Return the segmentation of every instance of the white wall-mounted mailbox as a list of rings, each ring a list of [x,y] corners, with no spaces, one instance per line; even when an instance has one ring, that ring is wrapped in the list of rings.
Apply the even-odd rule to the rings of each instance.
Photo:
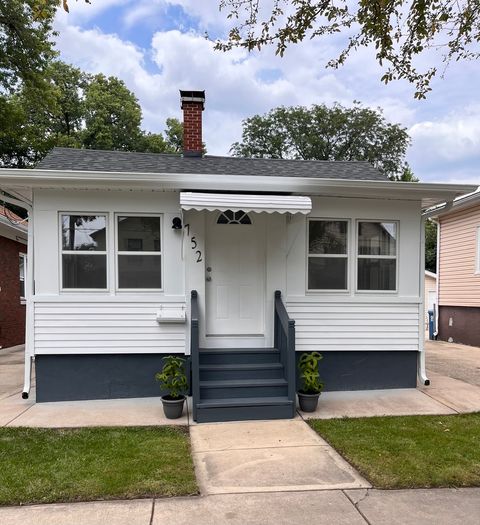
[[[160,305],[160,309],[158,310],[156,315],[156,319],[158,323],[186,323],[186,307],[183,305],[173,305],[163,304],[165,305]]]

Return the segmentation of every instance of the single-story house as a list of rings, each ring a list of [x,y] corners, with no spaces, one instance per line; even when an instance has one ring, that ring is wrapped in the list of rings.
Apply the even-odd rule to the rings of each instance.
[[[56,148],[33,170],[3,169],[0,173],[0,188],[14,193],[29,210],[34,261],[29,267],[36,287],[29,287],[25,397],[28,393],[30,359],[35,358],[37,401],[47,401],[149,396],[160,394],[152,375],[161,367],[161,357],[173,353],[189,358],[194,418],[198,421],[293,417],[295,408],[296,360],[300,352],[321,351],[321,375],[327,390],[381,389],[417,386],[417,376],[426,384],[424,357],[424,246],[422,210],[472,191],[473,186],[390,182],[367,162],[304,161],[202,156],[202,114],[206,95],[200,91],[181,91],[181,103],[184,115],[184,155],[174,155]]]
[[[425,316],[426,330],[428,333],[429,327],[429,316],[428,312],[431,311],[435,312],[438,307],[437,298],[437,277],[436,273],[425,270],[425,290],[424,295],[425,299],[424,303],[425,311]]]
[[[441,206],[428,213],[437,223],[437,259],[438,295],[437,338],[445,341],[461,343],[480,347],[480,191],[457,199],[453,202]]]
[[[27,230],[26,221],[0,204],[0,349],[22,344],[25,340],[25,322],[26,310],[25,287],[25,278],[27,250]],[[2,197],[0,194],[0,203]]]

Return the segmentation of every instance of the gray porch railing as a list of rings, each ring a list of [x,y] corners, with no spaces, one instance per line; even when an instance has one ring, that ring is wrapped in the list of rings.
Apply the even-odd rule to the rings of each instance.
[[[281,291],[275,291],[274,312],[274,346],[279,350],[281,361],[284,367],[286,378],[288,382],[288,397],[292,402],[295,408],[296,375],[295,344],[295,321],[289,317],[281,296]]]
[[[192,396],[193,418],[196,422],[197,416],[197,403],[200,398],[199,365],[199,318],[198,295],[197,290],[191,290],[191,306],[190,313],[191,319],[190,326],[191,330],[190,335],[191,363]]]

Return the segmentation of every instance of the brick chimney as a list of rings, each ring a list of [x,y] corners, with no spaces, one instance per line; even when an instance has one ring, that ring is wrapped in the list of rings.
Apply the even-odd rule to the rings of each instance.
[[[205,96],[205,91],[186,91],[180,90],[181,104],[181,108],[183,111],[183,124],[184,128],[183,143],[183,153],[185,157],[201,157],[203,148],[202,137],[202,111],[204,110]]]

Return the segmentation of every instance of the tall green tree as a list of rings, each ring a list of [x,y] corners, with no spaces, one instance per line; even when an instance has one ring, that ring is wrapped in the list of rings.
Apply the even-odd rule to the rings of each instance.
[[[436,273],[437,237],[437,226],[435,222],[428,218],[425,222],[425,269],[434,273]]]
[[[85,148],[134,151],[139,145],[142,137],[141,126],[142,112],[138,101],[133,93],[125,86],[124,82],[115,77],[107,77],[101,73],[90,78],[85,87],[85,98],[84,102],[85,112],[85,126],[82,141]]]
[[[45,70],[49,62],[56,54],[51,40],[53,36],[52,22],[56,6],[49,0],[1,0],[0,5],[0,90],[6,91],[16,89],[20,83],[30,86],[40,86],[43,82]],[[37,7],[40,1],[44,4],[40,14]]]
[[[55,60],[45,70],[45,82],[40,86],[33,87],[21,83],[15,92],[0,94],[0,167],[32,167],[53,147],[58,146],[163,153],[179,153],[183,138],[183,124],[176,119],[167,119],[165,134],[144,132],[141,128],[142,112],[137,99],[121,80],[103,75],[89,75],[70,65]]]
[[[220,8],[226,11],[232,25],[226,41],[217,40],[216,49],[227,50],[238,46],[252,51],[271,44],[281,56],[289,46],[311,38],[324,39],[330,35],[343,34],[345,46],[338,55],[333,57],[326,65],[336,68],[343,64],[353,52],[361,48],[369,48],[384,71],[381,80],[386,83],[396,79],[405,79],[416,85],[415,97],[423,98],[430,89],[430,81],[437,74],[436,55],[440,56],[445,66],[452,61],[475,59],[480,58],[480,0],[444,0],[424,1],[398,0],[394,1],[362,0],[358,2],[347,0],[274,0],[266,5],[259,0],[220,0]]]
[[[10,167],[23,168],[30,167],[40,160],[54,144],[45,136],[45,130],[40,128],[35,120],[30,106],[22,94],[15,94],[8,96],[0,96],[0,167]]]
[[[256,115],[246,119],[243,123],[242,140],[233,144],[231,150],[235,156],[316,160],[365,160],[378,168],[390,178],[394,180],[401,180],[412,175],[405,162],[405,154],[410,141],[406,129],[397,124],[388,123],[380,111],[365,108],[357,104],[350,108],[335,103],[332,107],[322,105],[287,107],[276,108],[263,115]]]
[[[166,139],[169,149],[176,153],[181,153],[183,150],[183,123],[175,118],[166,118],[166,126],[165,133]]]

